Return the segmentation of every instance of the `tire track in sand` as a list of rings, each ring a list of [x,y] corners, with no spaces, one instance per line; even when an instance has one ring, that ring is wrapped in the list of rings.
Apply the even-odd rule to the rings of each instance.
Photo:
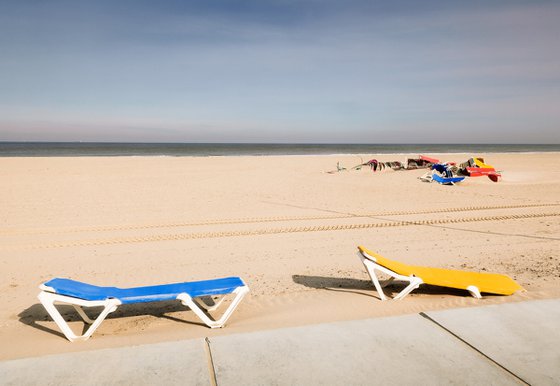
[[[475,211],[509,209],[516,209],[560,206],[558,203],[545,203],[541,204],[509,205],[477,206],[433,209],[412,211],[390,211],[374,213],[360,214],[349,213],[345,214],[309,216],[284,216],[229,219],[222,219],[194,222],[163,223],[161,224],[117,225],[86,227],[60,228],[11,229],[0,229],[0,234],[5,235],[36,234],[62,234],[88,232],[98,232],[119,231],[185,227],[244,224],[253,223],[266,223],[294,221],[329,220],[353,218],[365,218],[408,215],[433,214],[442,213],[453,213]]]
[[[361,229],[382,228],[410,226],[435,225],[480,222],[527,219],[537,218],[556,217],[560,216],[560,213],[531,213],[527,214],[500,215],[492,216],[467,217],[448,219],[435,219],[407,221],[396,221],[372,223],[327,225],[322,225],[302,227],[288,227],[235,231],[208,232],[190,233],[182,233],[135,237],[128,237],[86,240],[81,240],[66,242],[31,245],[24,245],[8,247],[1,249],[22,249],[26,250],[35,249],[46,249],[76,247],[99,246],[107,245],[184,240],[252,236],[309,232],[338,231],[344,231]]]

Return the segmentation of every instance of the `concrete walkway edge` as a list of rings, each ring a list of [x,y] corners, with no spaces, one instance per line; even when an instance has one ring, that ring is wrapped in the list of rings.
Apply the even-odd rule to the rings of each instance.
[[[314,325],[190,340],[53,355],[0,362],[0,385],[76,385],[125,384],[146,385],[156,383],[190,385],[283,385],[306,384],[352,385],[398,383],[404,384],[441,383],[517,385],[522,384],[543,385],[560,383],[560,307],[560,299],[554,299],[428,312],[417,314]]]

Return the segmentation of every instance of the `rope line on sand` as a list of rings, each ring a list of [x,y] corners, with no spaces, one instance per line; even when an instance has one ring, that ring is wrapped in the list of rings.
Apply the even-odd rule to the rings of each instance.
[[[166,241],[200,239],[265,235],[291,233],[335,231],[393,227],[423,225],[434,225],[494,221],[526,219],[550,217],[555,217],[560,216],[560,213],[533,213],[527,214],[474,217],[467,217],[451,219],[418,220],[410,221],[398,221],[375,223],[328,225],[311,226],[301,227],[292,227],[265,229],[232,231],[193,233],[186,233],[159,235],[136,237],[131,237],[65,242],[37,245],[32,245],[20,246],[21,249],[44,249],[74,247],[89,246],[99,246],[115,244],[136,243]]]
[[[365,214],[344,214],[312,216],[287,216],[269,217],[208,220],[209,221],[176,223],[160,224],[126,225],[72,228],[14,230],[4,229],[0,230],[0,234],[45,234],[95,232],[119,231],[149,229],[187,227],[217,225],[224,225],[254,223],[264,223],[290,221],[330,220],[335,219],[376,217],[425,214],[450,213],[473,211],[508,209],[517,209],[543,207],[560,206],[558,203],[549,203],[547,204],[503,205],[487,206],[476,206],[452,208],[446,208],[412,211],[393,211]]]

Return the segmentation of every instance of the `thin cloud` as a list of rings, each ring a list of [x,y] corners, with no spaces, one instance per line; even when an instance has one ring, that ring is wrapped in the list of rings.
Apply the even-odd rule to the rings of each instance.
[[[281,2],[271,7],[261,2],[248,2],[239,9],[223,2],[201,5],[179,2],[150,2],[88,3],[62,2],[0,6],[0,47],[4,55],[0,65],[0,140],[18,138],[17,129],[27,138],[35,133],[43,138],[92,138],[181,141],[274,140],[283,136],[291,141],[336,141],[343,137],[351,142],[376,141],[394,142],[427,139],[448,142],[458,138],[455,133],[469,125],[484,141],[485,129],[489,142],[514,130],[522,141],[524,128],[531,126],[531,133],[525,131],[526,141],[539,142],[559,141],[553,130],[560,122],[555,104],[560,90],[560,52],[556,49],[559,32],[560,5],[547,2],[469,3],[455,2],[392,2],[388,5],[369,2]],[[42,129],[24,131],[26,125]],[[66,127],[57,131],[57,122]]]

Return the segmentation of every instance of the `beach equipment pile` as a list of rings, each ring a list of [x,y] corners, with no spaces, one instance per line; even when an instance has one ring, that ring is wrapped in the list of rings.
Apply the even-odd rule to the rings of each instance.
[[[338,161],[336,170],[327,171],[330,175],[338,172],[360,170],[364,167],[369,167],[374,172],[390,169],[396,171],[405,170],[430,169],[423,175],[418,177],[421,181],[428,182],[436,182],[443,185],[454,185],[465,180],[466,177],[474,177],[487,176],[492,182],[498,182],[501,173],[491,165],[485,163],[483,158],[477,157],[471,157],[466,161],[458,164],[455,162],[441,162],[440,160],[422,155],[417,158],[408,158],[405,162],[395,161],[379,161],[376,159],[370,159],[369,161],[361,163],[348,169],[344,167]]]

